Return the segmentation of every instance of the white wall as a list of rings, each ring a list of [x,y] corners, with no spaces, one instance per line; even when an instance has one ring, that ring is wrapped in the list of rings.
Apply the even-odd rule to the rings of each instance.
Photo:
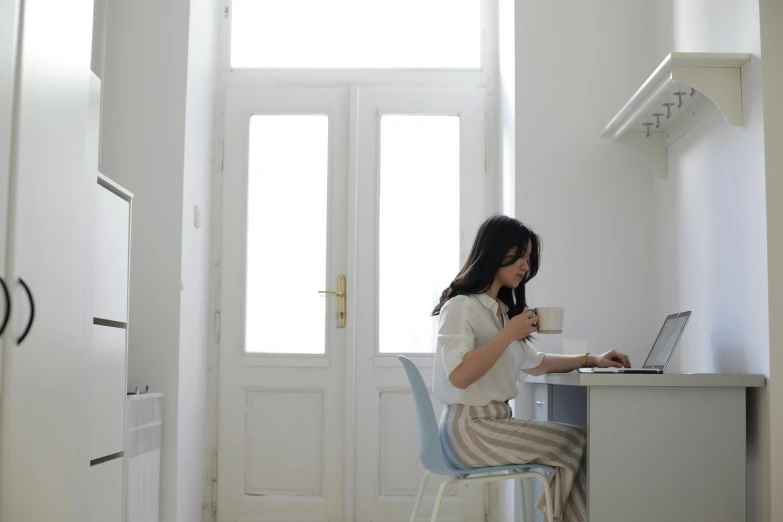
[[[762,477],[766,486],[764,492],[770,501],[764,503],[760,520],[771,521],[783,520],[783,496],[779,492],[783,491],[783,383],[783,306],[783,278],[779,267],[783,266],[783,177],[783,103],[779,95],[783,90],[783,26],[783,6],[779,0],[760,0],[761,47],[763,58],[762,83],[764,95],[763,101],[766,181],[767,247],[769,274],[768,286],[770,327],[769,336],[769,379],[766,394],[762,395],[758,408],[764,412],[769,411],[769,419],[765,414],[759,419],[758,431],[768,434],[769,455],[758,454],[758,462],[770,462],[770,466],[764,466]],[[769,492],[778,492],[773,497]]]
[[[598,138],[604,126],[662,59],[656,35],[656,23],[648,23],[660,16],[658,4],[644,0],[606,0],[602,2],[570,2],[567,8],[556,2],[531,1],[517,2],[516,26],[516,215],[542,236],[544,245],[541,272],[530,284],[531,304],[538,306],[557,305],[566,306],[565,336],[597,340],[601,350],[616,349],[628,352],[635,363],[640,363],[664,317],[655,314],[653,177],[642,159],[629,150]],[[540,336],[539,347],[547,351],[560,351],[560,336]]]
[[[516,2],[512,0],[500,0],[498,7],[498,77],[497,94],[499,118],[500,164],[502,195],[502,210],[504,214],[515,215],[515,163],[516,159],[515,148],[516,101],[515,34],[515,8]]]
[[[213,113],[218,66],[218,28],[220,4],[213,0],[190,0],[190,20],[187,79],[184,178],[184,198],[182,221],[182,279],[180,329],[178,447],[178,478],[177,521],[200,521],[203,515],[209,515],[211,505],[203,503],[203,477],[211,462],[206,456],[207,422],[207,373],[208,345],[212,322],[208,320],[210,297],[210,255]],[[196,228],[194,218],[196,205],[200,210],[200,227]]]
[[[7,219],[7,212],[11,132],[12,102],[12,94],[14,85],[16,56],[16,48],[15,43],[17,39],[16,27],[17,23],[17,6],[15,2],[7,1],[0,1],[0,277],[5,278]],[[6,312],[4,304],[0,304],[0,318],[4,317]],[[2,342],[0,338],[0,354],[2,349]]]
[[[103,172],[135,193],[132,240],[129,353],[129,386],[146,385],[165,394],[161,486],[161,521],[192,522],[201,518],[204,459],[203,439],[206,404],[206,362],[209,250],[211,127],[217,41],[216,25],[219,7],[215,0],[132,1],[109,0],[106,36],[106,56],[103,87],[101,162]],[[193,205],[202,207],[202,229],[193,228]]]
[[[515,215],[515,198],[516,192],[515,157],[516,80],[515,57],[515,11],[517,3],[513,0],[499,0],[498,5],[498,47],[497,51],[498,63],[498,79],[496,87],[496,98],[498,115],[497,119],[498,127],[496,136],[499,141],[499,156],[502,212],[507,215]],[[512,480],[498,483],[491,491],[490,505],[498,507],[489,511],[493,521],[508,521],[521,519],[515,511],[519,507],[515,497],[518,489]],[[532,399],[523,395],[513,402],[512,406],[517,417],[529,418],[532,413]]]
[[[186,1],[166,2],[143,0],[128,2],[112,0],[108,6],[106,56],[104,69],[101,140],[102,172],[134,193],[132,237],[128,384],[130,388],[147,385],[164,394],[164,417],[161,471],[161,521],[177,521],[176,512],[179,393],[180,299],[185,119],[185,88],[187,76],[188,19]]]
[[[655,194],[657,221],[656,244],[659,290],[658,314],[683,309],[693,310],[694,314],[671,364],[674,371],[760,373],[769,376],[769,321],[768,310],[764,124],[762,101],[762,62],[760,56],[759,6],[757,0],[674,0],[672,12],[672,51],[701,52],[748,52],[754,55],[742,71],[744,127],[729,127],[718,110],[714,111],[668,149],[669,179],[656,181]],[[767,390],[750,392],[749,409],[748,521],[770,520],[764,513],[769,497],[769,482],[763,478],[769,458]]]

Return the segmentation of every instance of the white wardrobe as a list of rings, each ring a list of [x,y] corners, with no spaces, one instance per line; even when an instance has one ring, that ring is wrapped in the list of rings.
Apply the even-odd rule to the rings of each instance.
[[[88,422],[89,477],[89,522],[122,522],[124,518],[126,406],[129,259],[132,194],[102,175],[98,175],[95,190],[94,254],[92,271],[93,279],[93,317],[88,396],[89,410]]]
[[[91,233],[92,255],[88,263],[92,286],[91,298],[92,316],[91,352],[89,356],[88,395],[88,447],[89,457],[88,522],[124,522],[126,423],[127,357],[129,314],[129,280],[130,238],[133,194],[98,172],[98,144],[100,113],[100,80],[92,75],[91,82],[87,147],[88,168],[94,169],[95,177],[93,206],[94,216]]]
[[[96,223],[97,201],[115,210],[128,202],[115,192],[98,183],[94,129],[90,127],[90,91],[98,86],[90,73],[94,0],[0,0],[0,263],[0,274],[11,291],[11,318],[3,335],[0,386],[0,522],[56,521],[70,522],[122,520],[122,450],[123,425],[102,421],[124,415],[115,408],[125,391],[124,374],[116,365],[124,348],[127,323],[127,295],[124,315],[101,311],[101,300],[107,296],[100,290],[116,284],[114,279],[96,285],[102,267],[97,239],[106,232]],[[95,371],[97,364],[109,390],[97,400],[92,396],[101,385]],[[0,293],[0,321],[7,311]],[[100,415],[95,422],[96,410],[113,413]],[[96,484],[103,488],[96,499]]]

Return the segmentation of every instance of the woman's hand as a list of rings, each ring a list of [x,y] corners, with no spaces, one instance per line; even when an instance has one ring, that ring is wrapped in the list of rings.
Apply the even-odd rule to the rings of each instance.
[[[504,328],[513,340],[521,340],[526,338],[538,330],[538,316],[536,312],[525,307],[523,311],[519,314],[510,319],[510,320]]]
[[[615,350],[612,350],[602,354],[594,356],[591,366],[602,368],[616,367],[619,368],[630,368],[631,364],[627,355]]]

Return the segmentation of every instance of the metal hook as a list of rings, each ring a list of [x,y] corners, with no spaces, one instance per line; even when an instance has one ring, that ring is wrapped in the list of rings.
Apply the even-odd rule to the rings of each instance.
[[[646,122],[642,124],[642,125],[646,127],[646,137],[648,137],[649,138],[651,134],[650,131],[650,127],[654,124],[651,122]]]
[[[668,102],[663,104],[667,109],[666,119],[670,119],[671,115],[671,107],[675,105],[674,103]]]
[[[660,128],[660,118],[665,115],[662,113],[655,113],[651,116],[654,116],[656,119],[656,126],[655,124],[656,129],[659,128]]]
[[[680,108],[681,108],[683,104],[682,97],[683,96],[688,93],[682,91],[676,92],[673,94],[679,97],[679,101],[677,107]]]
[[[692,97],[694,96],[696,92],[695,88],[691,88],[690,96]]]

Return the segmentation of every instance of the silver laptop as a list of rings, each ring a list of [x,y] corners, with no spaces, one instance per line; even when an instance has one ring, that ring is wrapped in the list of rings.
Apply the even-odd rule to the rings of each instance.
[[[582,373],[621,373],[662,374],[667,366],[676,347],[689,320],[691,311],[669,315],[666,319],[651,350],[642,368],[586,368],[578,369]]]

